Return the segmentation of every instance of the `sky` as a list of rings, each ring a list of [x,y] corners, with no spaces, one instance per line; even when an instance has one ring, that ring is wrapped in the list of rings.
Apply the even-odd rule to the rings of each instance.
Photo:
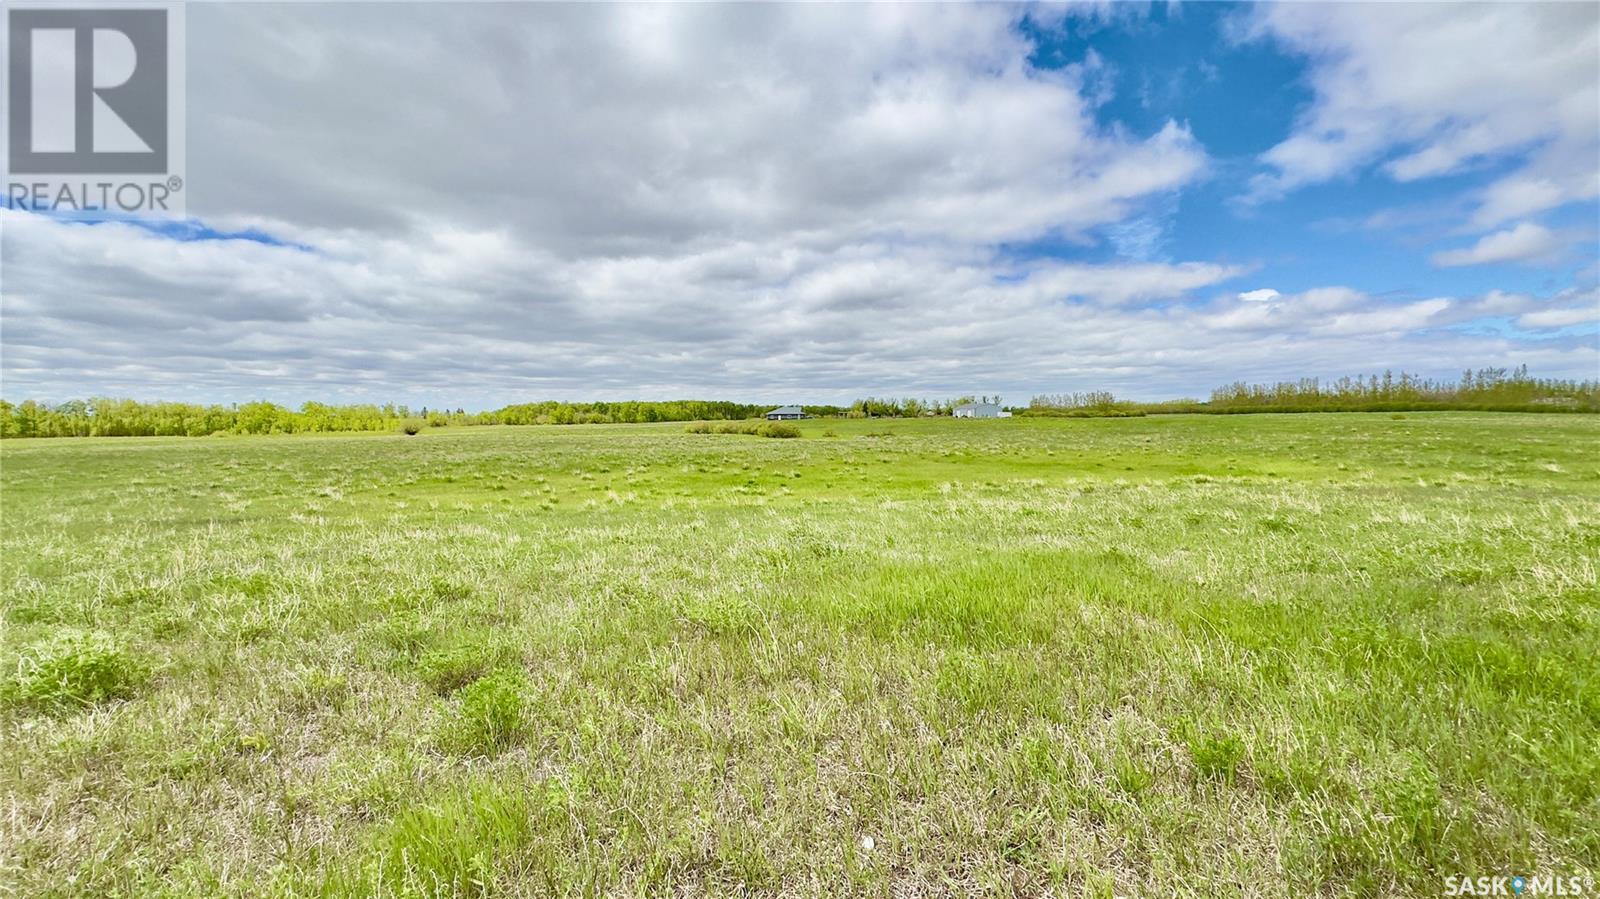
[[[1034,394],[1106,389],[1135,400],[1206,396],[1219,384],[1400,370],[1455,379],[1465,367],[1526,365],[1541,377],[1600,378],[1600,4],[1582,3],[927,5],[191,4],[187,11],[187,219],[179,222],[76,221],[25,210],[0,210],[0,394],[10,400],[111,396],[203,402],[391,402],[476,409],[535,400],[714,398],[773,403],[993,394],[1020,405]]]

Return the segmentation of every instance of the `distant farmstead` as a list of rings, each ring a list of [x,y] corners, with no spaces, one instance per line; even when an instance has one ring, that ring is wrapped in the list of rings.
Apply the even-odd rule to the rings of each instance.
[[[769,411],[765,415],[766,420],[789,420],[804,419],[806,415],[801,407],[792,405],[779,407]]]
[[[952,412],[953,416],[959,418],[1006,418],[1011,417],[1011,413],[1003,410],[999,404],[989,403],[966,403],[954,408]]]

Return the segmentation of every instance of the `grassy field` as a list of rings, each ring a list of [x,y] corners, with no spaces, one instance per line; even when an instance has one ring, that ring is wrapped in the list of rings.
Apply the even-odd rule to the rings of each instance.
[[[0,892],[39,896],[714,894],[875,895],[1441,895],[1446,874],[1600,876],[1600,419],[1579,416],[1428,413],[1069,420],[802,422],[803,439],[686,433],[683,425],[437,429],[415,436],[9,441],[0,447],[3,621],[0,625]]]

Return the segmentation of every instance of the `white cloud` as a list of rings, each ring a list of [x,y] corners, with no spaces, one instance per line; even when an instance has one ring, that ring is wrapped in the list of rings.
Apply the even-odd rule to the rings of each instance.
[[[1291,295],[1274,293],[1270,298],[1253,298],[1259,291],[1237,295],[1234,301],[1217,304],[1210,313],[1198,319],[1202,326],[1219,330],[1242,331],[1278,330],[1287,333],[1353,335],[1405,332],[1428,326],[1434,316],[1448,308],[1454,301],[1447,299],[1434,299],[1398,304],[1383,302],[1359,291],[1344,287],[1322,287]]]
[[[1310,329],[1315,333],[1350,335],[1395,334],[1407,333],[1429,326],[1438,315],[1449,308],[1453,301],[1447,298],[1434,298],[1381,308],[1337,314],[1324,321],[1313,324]]]
[[[1591,306],[1546,310],[1522,315],[1516,321],[1521,328],[1540,329],[1561,328],[1600,320],[1600,308]]]
[[[463,384],[485,403],[540,396],[593,397],[776,393],[926,387],[960,392],[967,379],[986,372],[989,383],[1051,383],[1064,353],[1099,364],[1154,347],[1171,330],[1150,310],[1114,311],[1145,300],[1174,300],[1237,275],[1233,267],[1194,263],[1092,266],[1040,260],[1021,268],[983,249],[873,241],[824,249],[742,242],[656,256],[562,257],[530,248],[510,253],[503,232],[452,229],[423,240],[302,229],[296,234],[316,251],[237,240],[174,241],[130,225],[73,225],[28,213],[0,212],[5,241],[6,389],[57,397],[92,392],[244,398],[259,395],[445,399],[458,404]]]
[[[1537,305],[1538,301],[1531,296],[1492,290],[1482,296],[1458,301],[1448,310],[1435,318],[1435,324],[1442,326],[1515,315]]]
[[[1046,297],[1087,299],[1098,303],[1113,305],[1180,298],[1190,291],[1222,282],[1245,272],[1243,267],[1190,262],[1173,265],[1153,263],[1105,265],[1089,265],[1056,263],[1038,267],[1033,281],[1040,295]]]
[[[537,397],[610,398],[716,395],[755,400],[794,395],[846,401],[858,393],[960,395],[977,382],[1018,397],[1048,389],[1103,387],[1153,397],[1199,393],[1235,377],[1281,377],[1393,367],[1447,373],[1461,364],[1528,364],[1548,375],[1578,374],[1597,363],[1592,339],[1534,344],[1448,329],[1464,315],[1510,314],[1531,309],[1533,300],[1499,293],[1476,300],[1388,300],[1343,287],[1320,288],[1253,303],[1231,293],[1203,305],[1192,296],[1242,274],[1237,268],[1202,263],[1090,265],[1037,261],[1022,267],[984,250],[874,241],[827,249],[795,247],[780,239],[649,256],[569,257],[509,244],[504,232],[451,229],[426,240],[309,229],[297,233],[315,252],[237,240],[176,242],[127,225],[71,225],[29,214],[0,212],[5,238],[5,368],[7,394],[59,399],[91,392],[185,399],[390,400],[432,405],[493,405]]]
[[[191,10],[190,87],[191,210],[208,218],[241,213],[312,226],[424,231],[442,220],[474,227],[508,226],[522,239],[560,254],[633,255],[781,235],[812,245],[836,245],[885,235],[981,243],[1058,234],[1074,236],[1134,214],[1146,198],[1183,186],[1201,174],[1206,156],[1185,127],[1171,122],[1147,137],[1099,126],[1089,92],[1100,90],[1097,64],[1042,71],[1027,63],[1034,45],[1015,28],[1022,10],[992,5],[837,7],[774,4],[745,6],[500,4],[410,5],[397,15],[360,3],[272,7],[217,4]]]
[[[1216,265],[1018,266],[994,254],[997,243],[1046,239],[1087,243],[1202,175],[1206,156],[1184,125],[1170,121],[1143,135],[1098,123],[1095,109],[1112,83],[1098,59],[1054,71],[1034,68],[1020,8],[985,5],[827,7],[794,5],[304,4],[289,6],[210,4],[189,10],[189,211],[217,228],[253,228],[316,249],[310,253],[242,241],[171,242],[122,226],[70,227],[31,218],[5,217],[5,391],[123,389],[147,397],[179,388],[236,396],[267,389],[322,393],[330,383],[405,390],[464,382],[523,398],[547,393],[746,393],[776,379],[814,387],[867,385],[956,364],[1004,321],[1066,301],[1114,304],[1170,297],[1226,279],[1235,269]]]
[[[1512,228],[1484,236],[1471,247],[1435,253],[1431,258],[1434,265],[1448,267],[1513,262],[1535,262],[1547,260],[1561,249],[1561,241],[1556,234],[1535,223],[1523,222]]]
[[[1532,330],[1554,330],[1600,321],[1600,289],[1566,291],[1555,298],[1555,305],[1522,314],[1515,320],[1519,327]]]
[[[1527,153],[1525,165],[1490,185],[1478,198],[1473,223],[1484,228],[1600,193],[1600,171],[1594,163],[1600,151],[1600,7],[1593,4],[1406,4],[1274,3],[1257,7],[1251,31],[1256,36],[1268,35],[1310,59],[1314,103],[1301,117],[1292,135],[1261,156],[1273,170],[1253,182],[1254,198],[1270,198],[1303,185],[1343,176],[1377,163],[1395,180],[1408,181],[1454,173],[1485,159]]]
[[[1268,302],[1279,298],[1281,295],[1279,291],[1269,288],[1263,288],[1240,293],[1238,297],[1241,301],[1250,302]]]

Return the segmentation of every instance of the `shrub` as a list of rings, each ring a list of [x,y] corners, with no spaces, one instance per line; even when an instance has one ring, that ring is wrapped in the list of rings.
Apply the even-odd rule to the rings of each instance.
[[[1018,417],[1074,418],[1117,418],[1144,417],[1147,413],[1146,409],[1125,405],[1117,406],[1101,406],[1074,408],[1033,407],[1016,413]]]
[[[408,436],[415,436],[420,432],[420,428],[415,422],[407,422],[402,429],[404,434]]]
[[[701,421],[692,423],[686,426],[686,432],[696,434],[741,434],[748,435],[756,433],[759,423],[752,421],[723,421],[719,422]]]
[[[18,704],[43,708],[81,707],[129,697],[148,674],[147,666],[115,643],[109,635],[99,632],[66,635],[38,648],[33,655],[18,659],[15,673],[2,687],[5,699]]]
[[[794,426],[778,422],[768,422],[758,426],[755,431],[757,435],[768,438],[799,438],[801,434],[800,430]]]
[[[446,746],[460,753],[474,755],[494,755],[520,742],[525,734],[525,692],[528,685],[525,674],[519,669],[500,669],[474,682],[460,690],[455,715],[443,736]]]
[[[795,426],[779,422],[747,421],[726,421],[717,423],[705,422],[695,422],[685,427],[686,432],[694,434],[720,434],[751,435],[776,438],[795,438],[801,436],[801,432]]]

